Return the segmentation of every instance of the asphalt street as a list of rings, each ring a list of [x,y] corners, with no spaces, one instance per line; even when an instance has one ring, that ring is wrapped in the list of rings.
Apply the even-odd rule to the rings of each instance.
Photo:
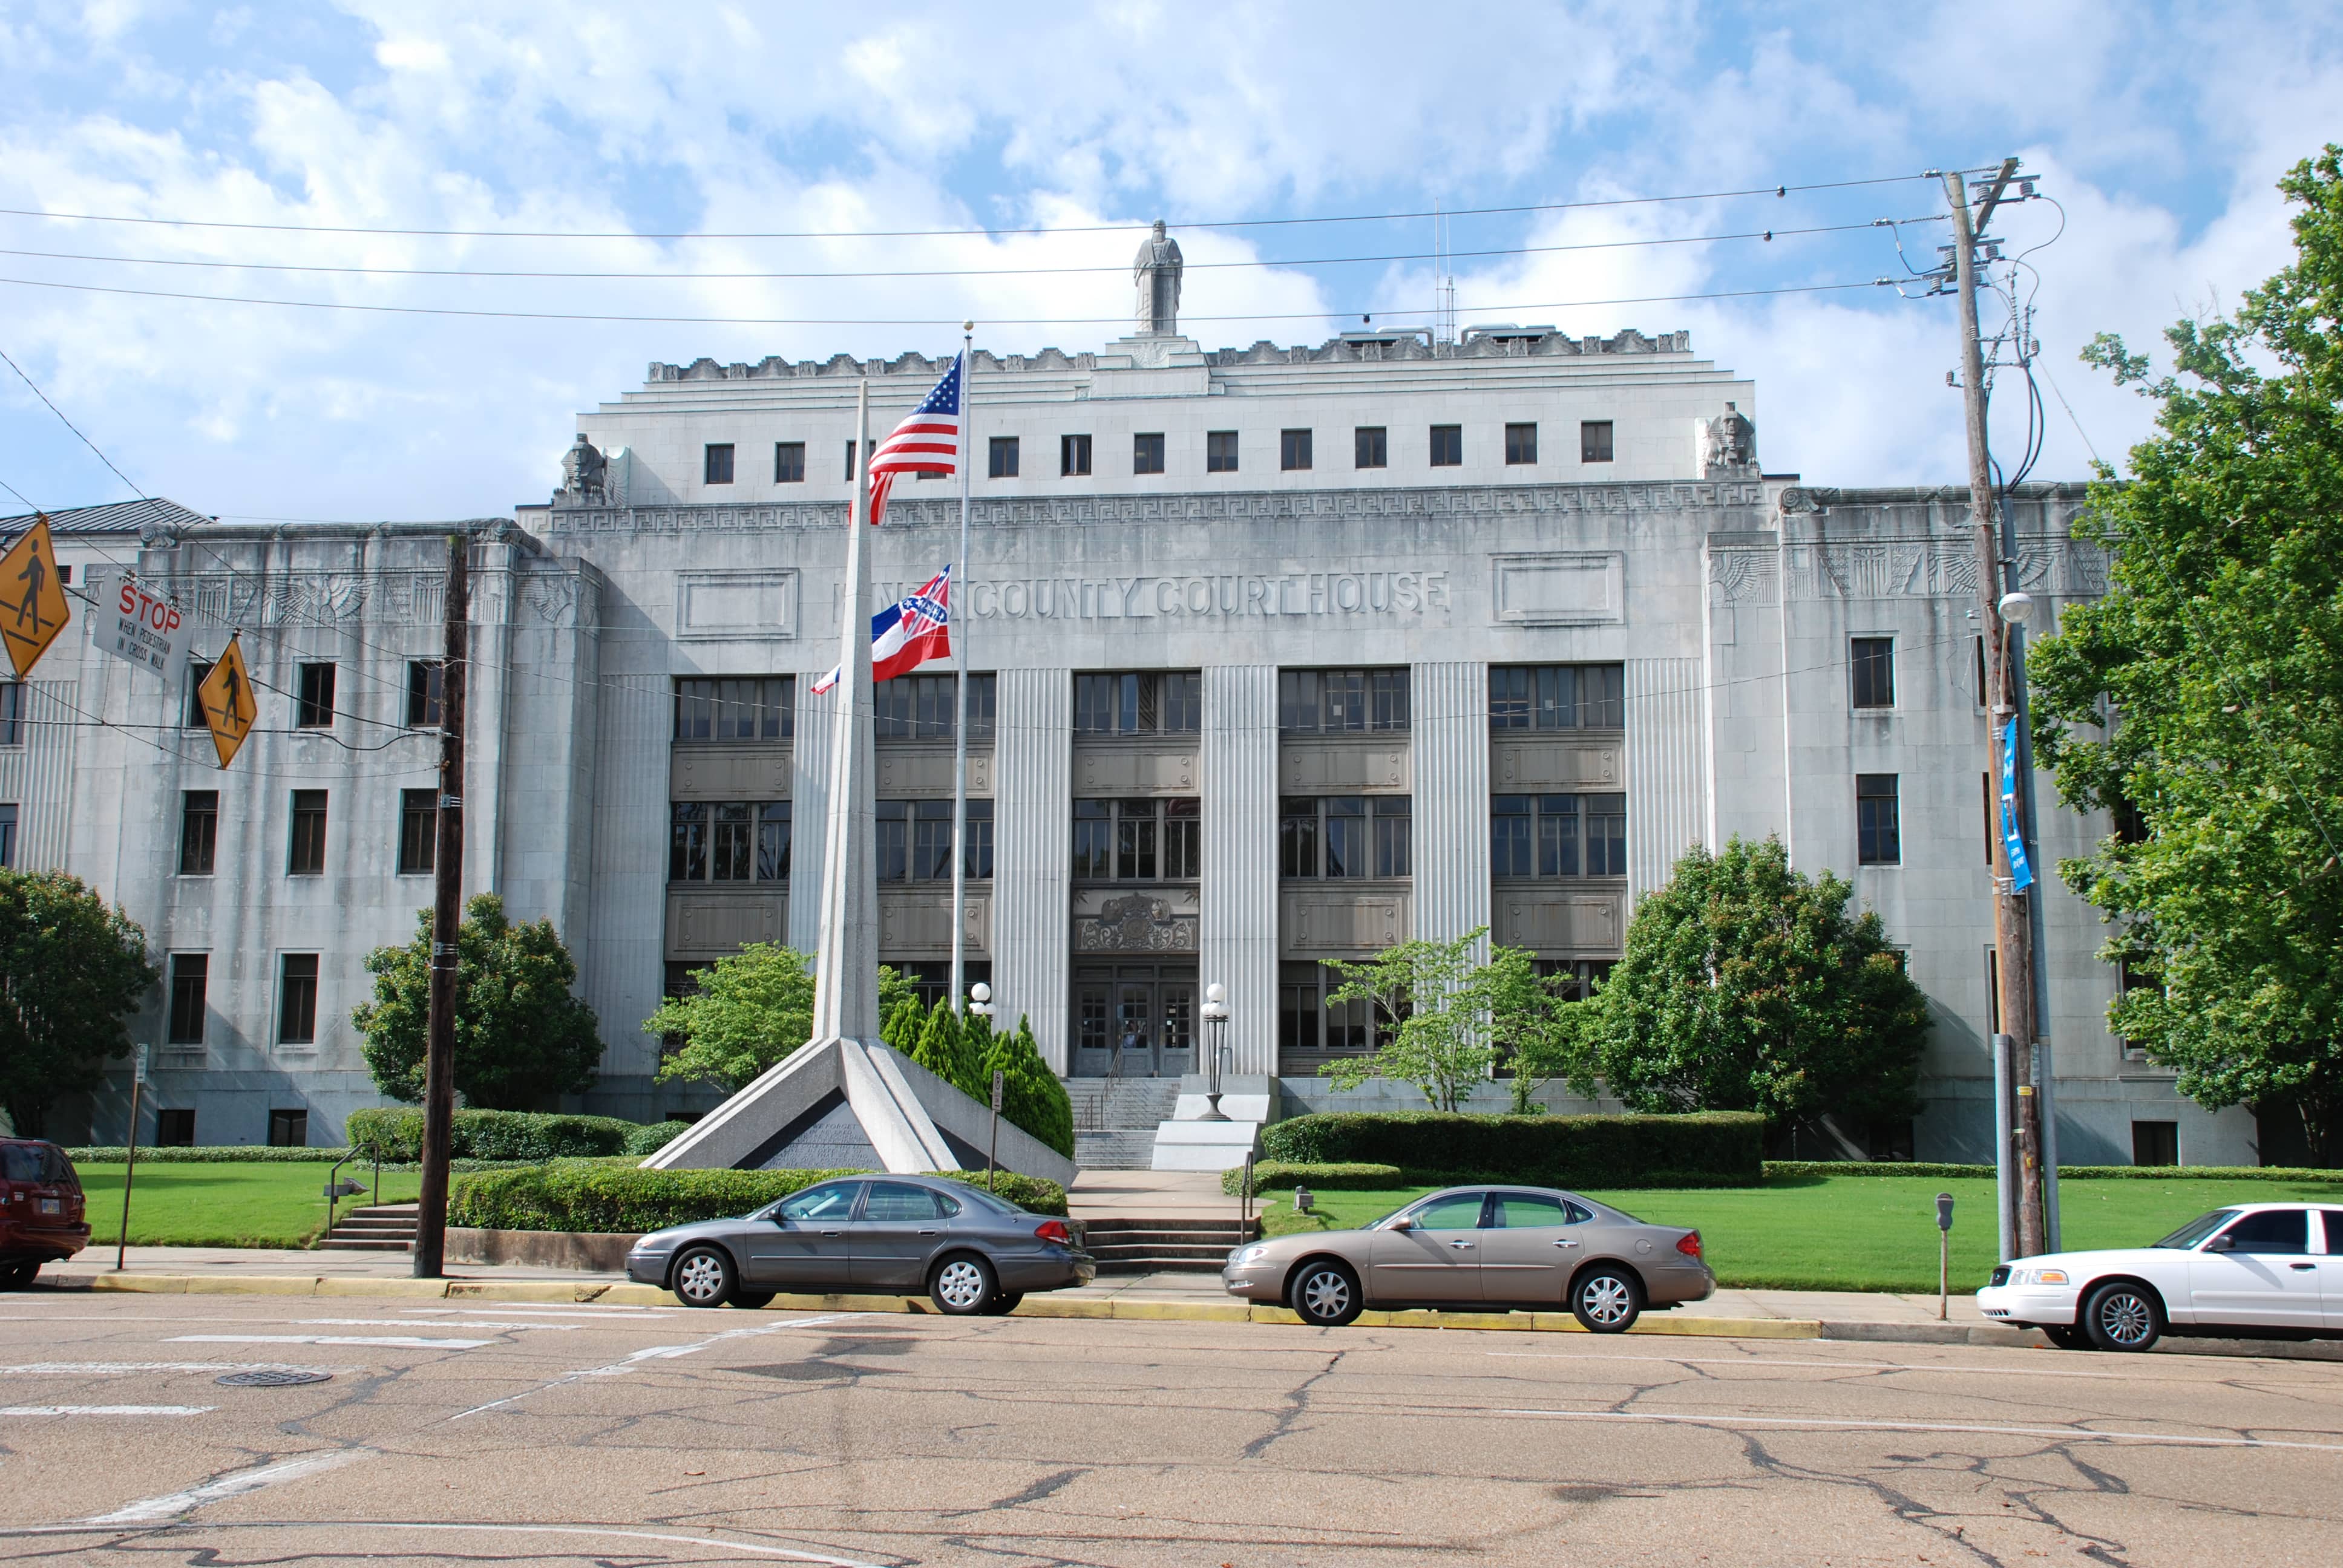
[[[687,1563],[1347,1565],[1624,1563],[2331,1564],[2343,1513],[2343,1364],[2171,1352],[2125,1359],[2054,1351],[1267,1325],[884,1315],[39,1292],[0,1298],[0,1561],[114,1564]],[[332,1376],[297,1386],[223,1386],[220,1376],[293,1367]]]

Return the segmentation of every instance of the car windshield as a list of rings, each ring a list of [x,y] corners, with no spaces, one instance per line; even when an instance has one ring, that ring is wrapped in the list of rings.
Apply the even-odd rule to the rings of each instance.
[[[842,1220],[848,1216],[862,1184],[859,1182],[842,1182],[815,1187],[785,1200],[771,1212],[783,1221]]]
[[[2157,1248],[2192,1249],[2237,1216],[2237,1210],[2225,1209],[2209,1212],[2192,1221],[2153,1244]]]

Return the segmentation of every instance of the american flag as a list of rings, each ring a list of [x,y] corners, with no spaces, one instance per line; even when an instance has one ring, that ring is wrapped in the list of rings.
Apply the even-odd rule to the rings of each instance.
[[[951,474],[957,471],[961,433],[963,356],[956,355],[946,373],[924,400],[870,455],[871,524],[882,521],[887,497],[896,475],[910,472]]]

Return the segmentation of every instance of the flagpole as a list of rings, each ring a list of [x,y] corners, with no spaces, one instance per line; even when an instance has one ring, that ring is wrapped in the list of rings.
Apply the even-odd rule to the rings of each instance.
[[[972,463],[972,321],[965,321],[960,371],[960,535],[952,590],[947,603],[956,668],[957,709],[955,729],[952,883],[950,990],[951,1010],[958,1017],[965,1007],[965,877],[968,857],[967,822],[968,684],[969,591],[967,586]]]

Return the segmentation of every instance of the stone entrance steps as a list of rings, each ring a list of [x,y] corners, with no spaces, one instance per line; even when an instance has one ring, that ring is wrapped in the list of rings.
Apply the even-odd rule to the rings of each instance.
[[[362,1207],[347,1211],[319,1244],[322,1250],[347,1251],[412,1251],[417,1231],[417,1206],[407,1204]]]
[[[1180,1089],[1179,1079],[1130,1079],[1077,1078],[1066,1081],[1076,1131],[1076,1165],[1087,1170],[1146,1170],[1151,1165],[1156,1129],[1176,1111]]]
[[[1230,1251],[1257,1238],[1258,1223],[1235,1220],[1166,1219],[1101,1217],[1084,1221],[1084,1249],[1095,1259],[1101,1274],[1130,1274],[1178,1271],[1219,1273]]]

